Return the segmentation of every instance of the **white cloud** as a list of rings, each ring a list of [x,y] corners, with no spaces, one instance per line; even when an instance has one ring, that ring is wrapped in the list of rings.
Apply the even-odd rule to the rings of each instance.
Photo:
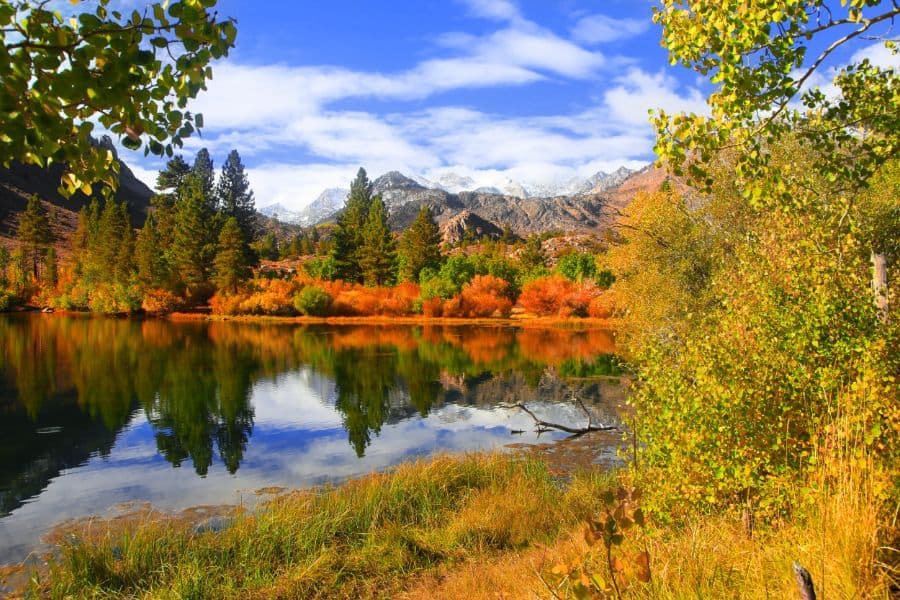
[[[238,147],[244,157],[267,156],[274,152],[283,157],[293,151],[314,157],[311,161],[268,160],[247,169],[260,206],[278,203],[295,210],[309,203],[328,187],[345,187],[361,165],[374,176],[393,169],[432,179],[451,171],[473,178],[480,185],[501,187],[509,179],[525,183],[540,184],[589,176],[599,170],[610,171],[623,165],[633,168],[645,163],[652,154],[654,135],[648,123],[647,109],[661,107],[668,111],[706,111],[703,95],[695,88],[682,88],[672,77],[633,68],[613,81],[614,86],[605,92],[598,107],[587,111],[545,116],[502,116],[459,106],[439,106],[413,112],[378,114],[372,112],[331,110],[308,105],[297,105],[269,115],[272,121],[261,127],[246,123],[241,127],[220,132],[207,130],[204,139],[194,139],[191,144],[208,146],[215,155],[223,155],[232,147]],[[260,88],[271,89],[276,82],[260,82]],[[240,113],[228,120],[239,123],[244,113]],[[275,69],[269,75],[292,77]]]
[[[662,109],[669,113],[683,112],[705,114],[708,110],[703,94],[694,88],[679,92],[679,86],[675,79],[663,73],[649,73],[637,68],[632,68],[623,76],[617,79],[617,86],[606,92],[603,99],[610,112],[611,118],[622,123],[633,125],[647,124],[649,120],[648,109]]]
[[[850,63],[857,63],[866,58],[875,66],[887,69],[890,68],[896,69],[900,68],[900,53],[895,53],[884,45],[884,43],[874,43],[858,50],[851,56]]]
[[[491,19],[504,20],[513,20],[521,17],[520,12],[516,4],[508,0],[461,0],[468,8],[470,13],[474,16]]]
[[[231,148],[237,148],[244,159],[259,207],[277,203],[294,210],[311,203],[325,188],[346,187],[361,165],[374,177],[391,169],[432,178],[451,170],[471,177],[482,185],[501,187],[509,180],[538,185],[589,176],[599,170],[610,171],[622,165],[637,167],[652,158],[653,133],[648,123],[647,108],[662,106],[669,110],[703,110],[703,96],[694,88],[680,88],[672,77],[645,72],[621,58],[609,59],[589,44],[612,39],[610,29],[635,35],[643,26],[629,20],[615,21],[601,15],[584,16],[574,27],[572,40],[526,20],[513,2],[502,0],[462,0],[473,15],[498,21],[496,29],[480,34],[452,32],[439,36],[434,47],[437,54],[394,72],[364,71],[329,65],[243,64],[232,61],[216,66],[214,79],[192,108],[205,116],[203,137],[189,138],[184,149],[189,155],[205,145],[219,162]],[[600,74],[625,73],[610,79],[612,87],[600,95],[593,109],[578,107],[544,115],[503,115],[456,104],[440,104],[440,95],[450,91],[481,88],[518,88],[511,100],[528,102],[527,84],[597,81]],[[418,106],[405,111],[407,101]]]
[[[618,19],[599,14],[582,17],[571,30],[574,39],[582,43],[591,44],[605,43],[625,39],[639,35],[646,31],[651,24],[649,19],[634,19],[628,18]]]

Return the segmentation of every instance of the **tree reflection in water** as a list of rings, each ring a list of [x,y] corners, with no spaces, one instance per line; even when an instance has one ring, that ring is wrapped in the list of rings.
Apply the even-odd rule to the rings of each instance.
[[[175,467],[189,459],[197,474],[203,477],[218,458],[231,474],[238,470],[252,434],[254,419],[252,399],[254,385],[305,366],[332,380],[336,389],[335,407],[340,413],[352,447],[360,457],[387,421],[416,415],[427,416],[434,405],[451,397],[477,404],[488,400],[466,392],[467,384],[503,375],[526,390],[535,390],[548,369],[574,377],[616,374],[616,365],[606,356],[614,349],[610,332],[596,330],[426,326],[310,326],[216,322],[181,323],[34,315],[0,316],[0,516],[38,492],[62,470],[83,463],[93,453],[108,453],[119,431],[142,411],[153,428],[158,452]],[[63,435],[42,435],[49,428],[59,428]]]

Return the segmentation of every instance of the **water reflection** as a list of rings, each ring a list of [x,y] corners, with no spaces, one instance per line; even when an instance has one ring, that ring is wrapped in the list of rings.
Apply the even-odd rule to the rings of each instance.
[[[501,403],[525,401],[566,413],[570,404],[554,405],[578,390],[581,397],[612,416],[599,381],[575,383],[566,378],[616,373],[609,356],[614,344],[609,332],[491,327],[306,326],[228,323],[180,323],[25,315],[0,317],[0,563],[27,546],[27,541],[3,539],[49,526],[45,520],[99,511],[119,501],[149,500],[169,506],[231,500],[228,493],[270,485],[303,485],[389,466],[409,455],[445,448],[453,450],[487,447],[509,441],[509,428],[525,428],[529,423],[497,408]],[[189,464],[194,474],[192,480],[176,467]]]

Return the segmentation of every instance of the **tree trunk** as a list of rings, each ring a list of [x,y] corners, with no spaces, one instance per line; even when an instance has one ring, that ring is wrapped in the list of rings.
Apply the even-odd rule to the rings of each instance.
[[[872,289],[875,301],[881,320],[886,322],[888,315],[889,304],[887,278],[887,270],[886,255],[872,251],[871,258],[873,269]]]

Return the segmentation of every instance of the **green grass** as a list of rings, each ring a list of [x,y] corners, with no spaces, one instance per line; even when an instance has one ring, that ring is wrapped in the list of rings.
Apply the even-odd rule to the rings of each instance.
[[[540,462],[499,454],[443,457],[406,464],[387,474],[377,474],[333,488],[288,494],[274,499],[255,512],[241,515],[222,531],[197,533],[189,521],[178,518],[144,518],[82,531],[63,545],[61,554],[31,593],[44,597],[225,598],[323,598],[392,597],[429,569],[486,559],[551,541],[595,511],[597,491],[609,483],[602,476],[579,476],[569,485],[559,486]]]

